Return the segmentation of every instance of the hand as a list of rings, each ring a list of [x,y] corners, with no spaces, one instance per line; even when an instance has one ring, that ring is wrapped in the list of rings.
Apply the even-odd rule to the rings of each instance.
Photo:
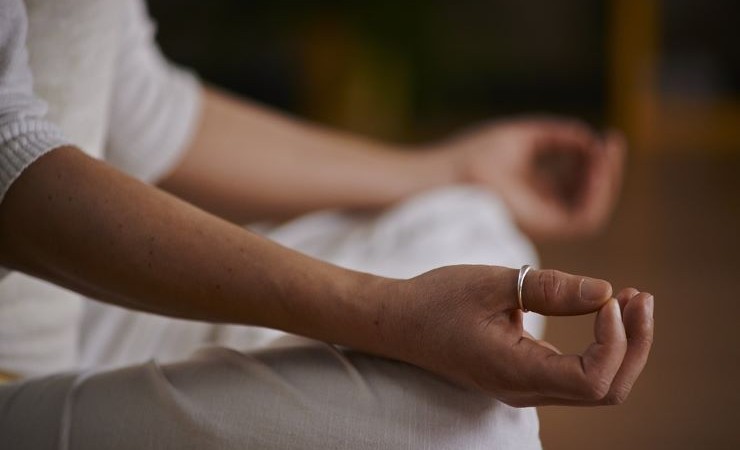
[[[453,160],[461,181],[487,186],[499,193],[523,231],[536,240],[581,236],[595,233],[605,224],[614,206],[620,190],[626,143],[620,133],[612,132],[601,138],[581,122],[549,119],[531,119],[496,123],[478,128],[451,140],[441,146],[442,151],[437,153]]]
[[[595,339],[581,355],[564,355],[548,342],[536,340],[522,328],[523,312],[519,310],[516,295],[517,270],[492,266],[450,266],[431,271],[401,283],[400,301],[386,306],[404,308],[396,315],[397,357],[444,376],[459,383],[479,389],[512,406],[529,406],[553,404],[590,406],[620,403],[625,400],[646,363],[653,336],[653,296],[628,287],[613,300],[609,282],[548,270],[531,271],[524,280],[523,295],[525,307],[545,315],[575,315],[597,312],[594,328]]]

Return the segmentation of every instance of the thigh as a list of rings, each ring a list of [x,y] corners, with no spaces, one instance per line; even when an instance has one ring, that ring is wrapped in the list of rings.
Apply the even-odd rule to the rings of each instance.
[[[150,363],[121,369],[65,378],[45,405],[43,428],[33,426],[39,392],[44,390],[45,379],[0,388],[0,434],[17,445],[12,448],[63,448],[73,450],[100,449],[255,449],[398,448],[417,449],[540,448],[535,410],[515,410],[492,399],[455,386],[415,367],[300,338],[291,338],[283,347],[244,353],[218,347],[201,350],[187,361],[165,365]],[[38,433],[58,436],[58,447],[51,435],[39,440]],[[16,427],[21,418],[27,418],[26,426]],[[48,419],[52,414],[59,414],[58,422]],[[16,417],[14,422],[8,422],[6,417]]]

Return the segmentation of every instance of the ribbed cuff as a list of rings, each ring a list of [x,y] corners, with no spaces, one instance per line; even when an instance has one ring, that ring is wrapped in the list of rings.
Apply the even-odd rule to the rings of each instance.
[[[53,149],[68,144],[60,129],[52,124],[43,120],[34,119],[14,122],[0,126],[0,202],[1,204],[8,190],[12,184],[28,166],[41,156]]]

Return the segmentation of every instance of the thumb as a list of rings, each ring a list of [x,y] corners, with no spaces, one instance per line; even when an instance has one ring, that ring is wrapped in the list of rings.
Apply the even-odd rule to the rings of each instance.
[[[525,277],[522,290],[522,302],[525,308],[544,315],[577,315],[590,313],[598,310],[612,297],[612,287],[610,283],[603,280],[574,275],[554,270],[531,270]]]

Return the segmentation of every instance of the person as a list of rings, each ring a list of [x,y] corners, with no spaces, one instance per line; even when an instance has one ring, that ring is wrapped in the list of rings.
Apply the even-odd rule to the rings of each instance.
[[[33,92],[26,46],[27,17],[21,0],[0,1],[0,264],[14,271],[0,283],[0,370],[16,380],[0,386],[0,435],[10,448],[484,448],[540,448],[534,405],[599,405],[623,402],[646,362],[653,333],[653,296],[628,287],[615,296],[606,281],[549,270],[535,270],[523,278],[520,305],[516,268],[537,258],[526,236],[537,239],[582,235],[597,230],[607,218],[618,191],[624,144],[617,134],[601,138],[579,122],[540,118],[491,124],[412,152],[293,120],[211,88],[201,88],[191,75],[168,64],[153,46],[151,26],[140,1],[72,0],[29,2],[29,45],[36,92],[50,102],[49,113]],[[540,337],[542,315],[569,315],[596,312],[594,341],[582,355],[564,355]],[[259,235],[236,224],[267,219],[284,221]],[[89,302],[19,273],[43,279],[104,302]],[[573,161],[575,169],[564,172],[547,164],[551,157]]]

